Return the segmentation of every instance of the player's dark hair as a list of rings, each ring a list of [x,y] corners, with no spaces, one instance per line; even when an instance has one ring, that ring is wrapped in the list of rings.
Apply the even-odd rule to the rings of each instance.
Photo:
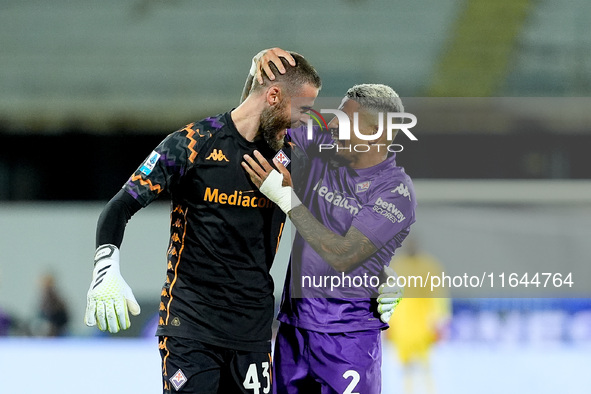
[[[320,89],[322,85],[320,77],[313,66],[300,54],[293,52],[289,52],[295,60],[296,64],[295,66],[291,66],[287,60],[281,57],[280,59],[282,62],[286,71],[283,75],[280,73],[274,64],[270,61],[269,66],[275,76],[275,81],[269,80],[267,76],[263,75],[264,82],[262,86],[254,79],[253,84],[252,91],[254,91],[271,86],[271,84],[277,83],[283,86],[286,90],[288,95],[296,96],[303,85],[308,84],[318,89]]]

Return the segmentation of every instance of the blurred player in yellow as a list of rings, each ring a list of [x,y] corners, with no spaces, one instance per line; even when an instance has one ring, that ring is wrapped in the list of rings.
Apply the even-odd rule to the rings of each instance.
[[[445,291],[440,288],[432,292],[429,284],[422,288],[412,282],[405,285],[404,296],[394,311],[389,322],[390,328],[386,332],[386,337],[395,345],[398,356],[403,368],[405,394],[414,393],[418,382],[422,381],[428,393],[434,393],[435,389],[430,372],[429,359],[429,353],[432,345],[440,339],[449,320],[451,310],[450,301]],[[440,275],[442,271],[441,263],[432,256],[418,250],[416,238],[410,236],[403,248],[406,252],[393,258],[391,266],[399,277],[408,278],[412,276],[421,276],[424,284],[428,276]],[[413,367],[417,364],[420,368],[415,372]],[[423,376],[415,376],[417,371]]]

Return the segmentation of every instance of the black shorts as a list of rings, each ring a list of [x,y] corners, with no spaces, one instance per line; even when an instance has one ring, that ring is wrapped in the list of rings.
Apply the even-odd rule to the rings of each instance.
[[[169,394],[177,392],[200,394],[243,394],[266,394],[271,393],[272,375],[271,353],[242,351],[222,348],[187,338],[159,336],[159,346],[162,363],[164,394]]]

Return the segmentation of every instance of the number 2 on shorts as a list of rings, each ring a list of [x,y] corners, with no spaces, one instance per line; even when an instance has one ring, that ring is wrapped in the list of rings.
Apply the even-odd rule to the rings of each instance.
[[[348,370],[343,373],[343,378],[348,379],[349,377],[353,378],[343,393],[344,394],[360,394],[357,392],[353,392],[359,382],[360,378],[360,376],[358,372],[354,370]]]

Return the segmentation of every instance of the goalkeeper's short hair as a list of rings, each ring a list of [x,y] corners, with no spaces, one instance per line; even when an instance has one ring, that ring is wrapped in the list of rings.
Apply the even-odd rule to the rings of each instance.
[[[269,67],[275,76],[275,80],[271,81],[263,72],[263,85],[259,84],[255,78],[250,92],[255,92],[269,87],[274,84],[278,84],[284,88],[289,96],[297,96],[302,86],[307,84],[321,90],[322,85],[320,77],[314,67],[301,55],[295,52],[289,52],[296,62],[296,66],[291,66],[285,58],[279,57],[286,71],[284,74],[281,74],[273,63],[269,61]]]

